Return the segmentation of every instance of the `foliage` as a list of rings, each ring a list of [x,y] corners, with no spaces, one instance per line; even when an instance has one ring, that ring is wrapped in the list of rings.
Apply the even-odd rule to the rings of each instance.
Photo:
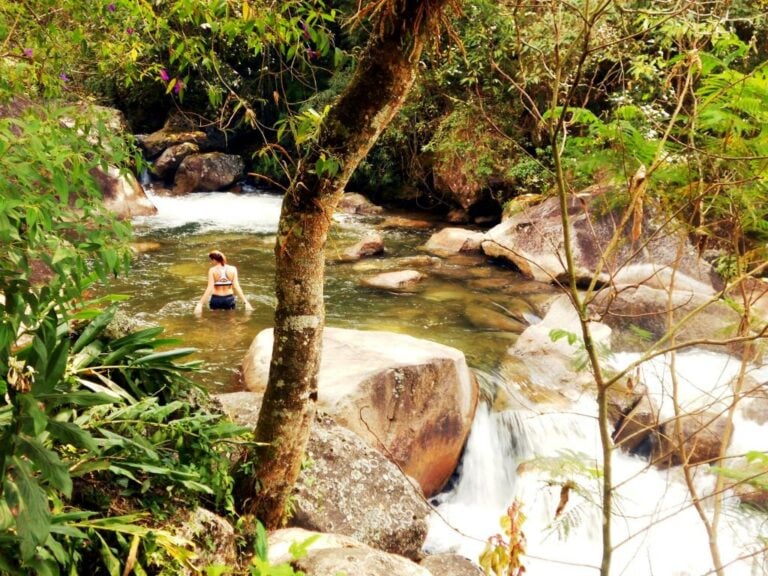
[[[209,500],[211,506],[232,510],[228,446],[246,431],[184,399],[190,383],[184,375],[198,364],[177,362],[192,349],[164,349],[175,341],[159,338],[161,328],[144,329],[110,341],[102,337],[116,310],[112,307],[95,315],[86,309],[77,316],[88,319],[75,334],[53,309],[32,334],[32,342],[14,352],[7,378],[7,403],[0,413],[0,469],[3,479],[0,500],[2,567],[9,574],[25,574],[31,569],[42,575],[74,570],[87,558],[96,555],[111,572],[128,548],[136,548],[131,560],[140,570],[157,548],[180,564],[189,560],[191,553],[180,538],[158,527],[157,522],[172,512],[169,506],[188,501]],[[153,527],[147,527],[146,509],[153,512]],[[115,512],[129,507],[129,514]]]
[[[137,95],[155,102],[187,102],[206,114],[209,120],[226,129],[233,120],[243,120],[256,127],[267,103],[285,106],[317,89],[318,62],[333,51],[331,26],[336,19],[335,9],[327,8],[323,0],[294,0],[267,5],[241,0],[230,2],[219,0],[159,0],[151,2],[135,2],[131,0],[99,0],[94,2],[35,0],[31,2],[0,4],[0,55],[10,57],[9,70],[30,95],[48,97],[67,91],[82,94],[91,93],[120,98],[130,107]],[[289,69],[295,80],[287,85],[280,81],[280,74]],[[283,90],[286,86],[295,93],[290,96]]]
[[[107,157],[119,164],[131,159],[130,152],[120,140],[109,132],[103,119],[84,121],[82,111],[75,108],[54,105],[46,109],[31,106],[22,109],[18,117],[0,119],[0,170],[5,175],[0,184],[0,241],[4,248],[0,261],[0,283],[3,287],[4,300],[0,302],[0,373],[7,374],[9,349],[18,336],[33,330],[55,305],[66,306],[69,301],[97,282],[126,268],[130,254],[124,245],[131,231],[127,223],[117,222],[100,201],[101,193],[92,175],[94,168],[106,168]],[[73,129],[62,125],[60,118],[75,118]],[[99,145],[104,152],[98,156],[93,153]],[[19,106],[19,101],[12,101],[8,106]]]
[[[738,468],[714,467],[714,471],[726,478],[733,480],[737,482],[746,484],[762,492],[768,491],[768,453],[756,451],[752,451],[745,454],[746,464],[743,468]]]
[[[504,535],[498,534],[490,537],[483,552],[480,557],[480,564],[487,576],[491,574],[498,576],[522,576],[526,571],[521,557],[525,555],[526,537],[521,528],[526,518],[521,509],[522,505],[518,501],[514,501],[509,507],[505,516],[501,517],[500,522]]]

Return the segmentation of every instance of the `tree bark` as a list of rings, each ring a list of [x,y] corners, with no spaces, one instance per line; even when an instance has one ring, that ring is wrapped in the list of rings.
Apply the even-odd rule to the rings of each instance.
[[[243,508],[258,517],[268,529],[279,527],[283,518],[289,495],[299,473],[316,407],[317,387],[325,314],[323,295],[325,246],[333,212],[352,173],[403,104],[415,80],[419,60],[427,33],[434,32],[441,10],[452,0],[391,0],[387,9],[377,11],[379,21],[351,81],[325,118],[317,145],[302,163],[291,187],[284,197],[275,250],[277,305],[274,326],[274,342],[268,383],[255,432],[257,446],[252,476],[239,493]],[[340,170],[332,176],[318,177],[315,164],[322,154],[340,163]]]

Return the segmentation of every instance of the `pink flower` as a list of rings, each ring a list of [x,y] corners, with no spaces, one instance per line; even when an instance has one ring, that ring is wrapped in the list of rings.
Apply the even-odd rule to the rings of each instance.
[[[69,82],[70,80],[66,73],[61,73],[59,76],[60,79],[65,83]]]
[[[107,7],[108,11],[113,12],[117,11],[116,10],[116,7],[114,3],[110,3]]]
[[[178,95],[180,93],[184,86],[182,81],[177,79],[175,82],[173,89],[173,92]]]
[[[134,33],[134,29],[132,27],[128,27],[126,30],[126,32],[128,35],[132,35]]]
[[[167,71],[164,68],[160,70],[159,74],[162,81],[167,83],[170,79],[170,77]]]
[[[32,58],[33,56],[33,50],[30,48],[25,48],[23,51],[23,55],[27,58]]]

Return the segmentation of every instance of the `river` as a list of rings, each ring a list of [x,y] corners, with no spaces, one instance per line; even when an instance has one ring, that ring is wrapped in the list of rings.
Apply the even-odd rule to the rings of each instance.
[[[134,220],[137,243],[145,245],[130,274],[113,285],[113,291],[131,296],[122,309],[140,320],[165,326],[166,334],[183,340],[183,345],[196,347],[207,369],[197,379],[212,393],[238,390],[239,365],[257,332],[271,326],[273,310],[273,250],[281,197],[261,190],[243,193],[197,193],[181,197],[153,197],[159,215]],[[487,537],[500,531],[499,518],[515,497],[521,501],[527,518],[522,527],[527,536],[528,554],[524,561],[528,576],[577,576],[598,574],[600,547],[599,479],[589,473],[600,453],[594,402],[586,401],[563,414],[545,409],[492,411],[481,403],[459,470],[449,488],[433,500],[435,511],[425,549],[432,552],[458,552],[476,561]],[[395,331],[433,340],[461,349],[482,380],[486,393],[502,385],[495,367],[518,334],[493,320],[498,311],[515,318],[520,330],[537,319],[543,302],[553,294],[550,288],[523,280],[516,272],[478,256],[448,257],[429,269],[428,279],[413,293],[393,293],[361,287],[360,277],[396,267],[401,258],[425,254],[421,247],[438,226],[412,229],[380,228],[382,218],[335,216],[328,248],[325,294],[328,326]],[[613,459],[619,482],[614,527],[617,550],[613,573],[634,576],[696,576],[710,573],[711,562],[707,539],[677,470],[659,471],[640,459],[617,453]],[[721,524],[720,537],[728,576],[766,574],[763,544],[768,538],[764,515],[747,511],[729,496]],[[213,313],[207,310],[198,318],[191,312],[204,291],[210,249],[220,249],[239,270],[240,283],[255,312]],[[338,254],[372,229],[379,229],[385,244],[385,256],[353,262],[339,262]],[[691,380],[701,384],[701,376],[727,373],[728,357],[694,353],[688,365]],[[577,480],[565,514],[554,517],[562,493],[547,465]],[[768,438],[763,427],[744,427],[738,441],[755,449],[768,449],[755,444],[754,437]],[[703,490],[712,485],[714,476],[701,466],[695,480]]]

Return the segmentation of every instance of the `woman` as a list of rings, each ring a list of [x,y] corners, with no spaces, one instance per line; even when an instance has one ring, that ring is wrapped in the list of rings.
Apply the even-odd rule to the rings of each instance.
[[[243,300],[246,312],[254,310],[246,299],[243,293],[238,280],[238,273],[236,267],[227,264],[226,258],[222,252],[215,250],[209,253],[209,259],[213,262],[208,271],[208,283],[205,291],[201,299],[195,308],[195,314],[201,314],[204,303],[209,300],[209,307],[213,310],[230,310],[235,308],[235,294]]]

